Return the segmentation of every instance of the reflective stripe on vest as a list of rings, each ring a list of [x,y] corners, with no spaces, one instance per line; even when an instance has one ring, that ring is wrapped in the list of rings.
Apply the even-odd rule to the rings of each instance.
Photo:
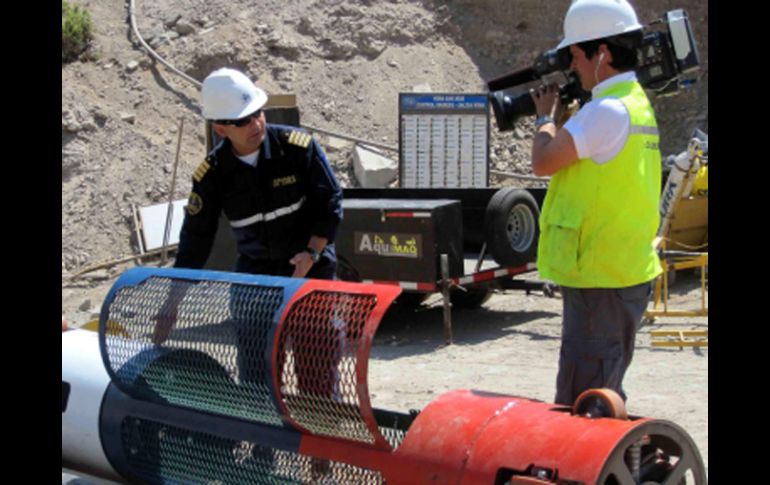
[[[631,126],[629,130],[629,134],[635,134],[648,135],[659,136],[659,132],[657,127],[653,126]]]
[[[258,213],[250,217],[234,221],[230,221],[231,226],[234,228],[240,228],[248,226],[255,223],[264,221],[268,222],[278,218],[298,211],[303,205],[306,199],[307,198],[303,196],[299,201],[291,205],[279,208],[273,211],[265,213]]]

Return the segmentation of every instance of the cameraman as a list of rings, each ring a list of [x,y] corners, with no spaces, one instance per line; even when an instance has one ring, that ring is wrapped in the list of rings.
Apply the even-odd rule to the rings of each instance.
[[[582,392],[591,388],[611,388],[627,400],[621,383],[632,358],[636,334],[651,293],[651,283],[662,271],[653,242],[659,223],[658,211],[661,182],[661,162],[658,131],[653,109],[634,72],[637,65],[636,49],[642,41],[642,28],[632,7],[624,0],[574,0],[564,19],[564,38],[557,49],[569,49],[571,56],[570,68],[578,74],[583,89],[592,93],[592,99],[561,127],[556,125],[563,112],[556,86],[542,86],[531,92],[536,107],[537,119],[532,151],[533,172],[540,176],[552,175],[540,218],[541,231],[537,262],[540,275],[561,285],[564,300],[561,346],[555,403],[571,405]]]

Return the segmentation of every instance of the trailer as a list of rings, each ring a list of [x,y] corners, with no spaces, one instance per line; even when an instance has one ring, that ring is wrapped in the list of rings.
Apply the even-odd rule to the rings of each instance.
[[[443,297],[446,340],[451,343],[451,305],[466,308],[478,307],[490,298],[494,289],[519,289],[552,294],[552,286],[542,281],[517,279],[521,275],[534,272],[539,231],[538,224],[539,211],[545,194],[545,188],[526,189],[510,188],[437,188],[345,189],[343,193],[344,218],[337,232],[338,278],[348,281],[395,285],[403,290],[396,303],[406,308],[421,304],[430,294],[441,292]]]

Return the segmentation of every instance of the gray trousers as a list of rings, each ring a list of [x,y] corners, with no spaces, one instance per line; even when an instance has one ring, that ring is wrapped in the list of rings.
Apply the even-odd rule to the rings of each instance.
[[[561,346],[556,388],[555,404],[571,405],[583,391],[593,388],[609,388],[614,390],[626,401],[626,395],[622,387],[624,375],[632,360],[636,334],[641,325],[641,320],[650,298],[652,287],[651,282],[625,288],[613,289],[589,288],[585,289],[562,287],[563,305],[563,316]]]

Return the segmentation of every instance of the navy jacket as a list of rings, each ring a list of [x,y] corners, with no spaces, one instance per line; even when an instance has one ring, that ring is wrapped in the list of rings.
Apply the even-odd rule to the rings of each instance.
[[[264,264],[285,262],[305,248],[311,235],[328,238],[329,244],[322,254],[322,261],[336,263],[333,241],[342,216],[342,190],[322,149],[310,135],[293,127],[267,124],[265,137],[260,150],[256,168],[241,161],[232,153],[230,140],[225,139],[216,146],[194,173],[192,190],[186,210],[175,267],[202,268],[207,260],[214,240],[221,211],[225,214],[231,225],[239,255],[238,270],[252,272]]]

